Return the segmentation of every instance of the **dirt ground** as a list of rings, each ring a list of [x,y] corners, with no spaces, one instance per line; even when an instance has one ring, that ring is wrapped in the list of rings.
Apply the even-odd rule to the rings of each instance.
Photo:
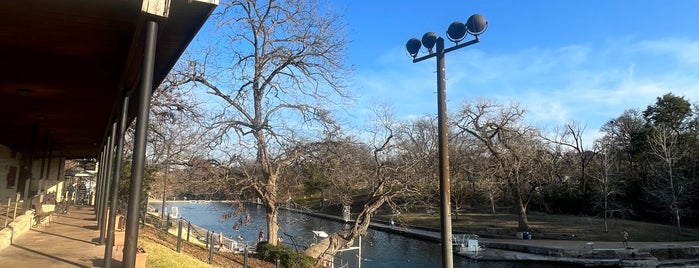
[[[176,251],[177,240],[176,237],[151,227],[142,227],[139,231],[139,238],[142,238],[152,242],[160,244]],[[244,256],[242,254],[224,253],[215,252],[214,261],[214,266],[219,267],[243,267]],[[197,245],[183,241],[181,249],[181,252],[208,263],[209,255],[209,250]],[[249,255],[248,262],[248,267],[255,268],[275,268],[274,264],[257,259]]]

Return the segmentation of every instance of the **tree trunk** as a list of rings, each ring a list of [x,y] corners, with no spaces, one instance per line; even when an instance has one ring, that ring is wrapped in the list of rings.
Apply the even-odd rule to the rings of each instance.
[[[528,221],[526,211],[527,210],[526,206],[523,201],[518,189],[513,189],[514,193],[515,202],[518,210],[518,225],[517,230],[520,231],[528,231],[529,229]]]
[[[680,219],[680,215],[679,208],[675,207],[675,211],[674,209],[677,224],[678,234],[682,234],[681,224]]]
[[[490,201],[492,214],[495,215],[496,213],[495,209],[494,198],[492,194],[491,193],[489,197]]]
[[[378,189],[379,193],[383,188],[382,184],[378,186],[373,195],[364,205],[362,211],[358,214],[354,225],[351,229],[331,234],[328,238],[323,239],[316,244],[311,246],[305,250],[303,254],[312,257],[317,260],[317,264],[331,256],[334,256],[337,251],[350,245],[357,236],[366,234],[371,222],[371,215],[375,213],[378,208],[385,203],[388,197],[375,194]]]
[[[279,227],[277,223],[278,213],[278,209],[275,207],[271,209],[268,208],[266,212],[267,228],[267,239],[269,244],[272,245],[278,245],[278,235]]]
[[[340,249],[344,248],[346,244],[354,242],[345,238],[346,234],[333,233],[327,238],[321,240],[317,243],[310,246],[304,251],[304,255],[310,256],[317,260],[321,260],[333,255]]]
[[[604,193],[604,232],[607,233],[608,233],[608,192],[607,187],[606,180],[605,178]]]
[[[320,206],[321,210],[325,208],[325,204],[324,189],[321,189],[320,204]]]

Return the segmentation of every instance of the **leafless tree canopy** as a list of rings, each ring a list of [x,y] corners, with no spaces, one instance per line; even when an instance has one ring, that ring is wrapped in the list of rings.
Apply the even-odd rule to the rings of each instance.
[[[346,44],[343,20],[337,14],[317,1],[223,1],[221,12],[214,16],[218,23],[216,33],[219,39],[201,55],[190,55],[187,68],[176,74],[180,79],[180,83],[194,83],[198,89],[204,89],[213,103],[209,104],[210,120],[209,128],[214,131],[216,140],[210,146],[221,152],[238,151],[229,159],[237,159],[243,185],[258,196],[266,208],[269,240],[273,244],[277,244],[277,204],[288,197],[279,195],[279,188],[285,169],[303,155],[305,149],[299,145],[337,128],[331,114],[331,109],[344,102],[347,95],[344,91],[349,69],[345,66]]]
[[[531,199],[541,190],[540,186],[546,183],[551,178],[551,174],[545,171],[549,170],[551,156],[544,143],[540,140],[537,130],[523,123],[524,110],[517,105],[505,106],[486,101],[474,103],[466,103],[460,111],[456,125],[460,130],[473,136],[482,145],[488,150],[483,156],[490,159],[493,167],[490,171],[500,180],[507,184],[508,191],[518,212],[519,225],[518,229],[522,231],[530,230],[527,218],[527,207]]]

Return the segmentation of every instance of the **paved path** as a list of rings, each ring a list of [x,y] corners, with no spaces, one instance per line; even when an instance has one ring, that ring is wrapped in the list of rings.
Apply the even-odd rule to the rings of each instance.
[[[0,252],[0,263],[2,267],[20,268],[27,267],[104,267],[104,245],[97,245],[99,234],[93,208],[88,206],[72,206],[67,215],[55,215],[54,220],[50,225],[40,224],[14,240],[11,246]],[[113,255],[112,267],[116,268],[121,267],[122,250],[114,250]]]

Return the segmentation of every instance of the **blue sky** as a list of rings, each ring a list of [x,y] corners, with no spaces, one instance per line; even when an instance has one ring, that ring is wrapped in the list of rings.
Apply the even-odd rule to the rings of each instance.
[[[619,116],[625,109],[644,109],[655,102],[655,98],[670,92],[699,103],[699,10],[699,1],[478,1],[389,1],[337,0],[330,3],[345,13],[350,39],[348,60],[356,69],[351,89],[359,99],[348,121],[361,122],[372,118],[371,106],[379,104],[389,105],[399,120],[436,114],[436,64],[433,59],[413,64],[404,47],[406,41],[412,37],[420,38],[425,32],[433,31],[444,36],[447,26],[455,20],[465,21],[471,14],[480,13],[488,19],[489,26],[478,44],[449,53],[446,57],[446,66],[448,109],[453,112],[466,101],[489,99],[502,103],[517,102],[527,109],[527,121],[541,128],[552,129],[556,126],[575,121],[585,125],[586,147],[599,135],[598,130],[606,122]]]

